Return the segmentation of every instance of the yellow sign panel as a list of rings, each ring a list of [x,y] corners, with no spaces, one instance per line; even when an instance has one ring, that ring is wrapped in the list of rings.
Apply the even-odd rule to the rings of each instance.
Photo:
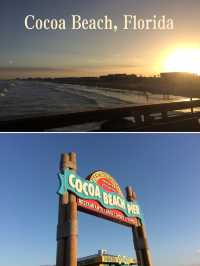
[[[128,265],[135,264],[135,260],[133,258],[129,258],[124,256],[113,256],[106,255],[102,256],[102,262],[104,262],[105,264],[105,262],[109,263],[113,262],[111,263],[126,264]]]

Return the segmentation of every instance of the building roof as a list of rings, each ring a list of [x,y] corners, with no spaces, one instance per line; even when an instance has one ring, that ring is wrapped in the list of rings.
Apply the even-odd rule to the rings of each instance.
[[[114,265],[136,265],[137,263],[138,262],[134,259],[133,258],[119,255],[111,255],[106,253],[105,251],[103,252],[99,251],[98,254],[96,254],[78,259],[78,266],[89,266],[106,264],[107,265],[111,264]]]
[[[176,77],[182,77],[180,78],[184,77],[188,78],[193,77],[198,77],[198,75],[194,73],[184,72],[164,72],[159,74],[161,75],[159,76],[163,77],[167,77],[171,78],[172,76],[172,78],[174,77],[178,78]]]

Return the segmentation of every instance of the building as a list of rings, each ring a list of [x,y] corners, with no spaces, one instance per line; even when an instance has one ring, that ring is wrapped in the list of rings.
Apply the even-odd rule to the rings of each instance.
[[[193,73],[183,72],[166,72],[164,73],[160,73],[160,77],[167,80],[189,80],[198,78],[198,75]]]
[[[135,259],[129,257],[118,255],[112,255],[108,254],[106,250],[100,250],[99,249],[98,254],[96,254],[78,259],[78,266],[113,266],[124,265],[122,266],[136,265],[137,263]]]
[[[122,81],[133,80],[137,79],[137,75],[133,74],[108,74],[109,75],[104,75],[99,77],[100,80],[103,81]]]

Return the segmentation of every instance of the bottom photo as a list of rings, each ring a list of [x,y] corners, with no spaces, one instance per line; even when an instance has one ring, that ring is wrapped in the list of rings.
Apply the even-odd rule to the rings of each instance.
[[[59,134],[0,134],[0,153],[1,171],[0,204],[1,215],[0,224],[0,266],[115,266],[119,265],[158,266],[200,266],[200,208],[199,199],[200,177],[200,134],[194,134],[101,134],[97,133],[89,134],[71,133]]]

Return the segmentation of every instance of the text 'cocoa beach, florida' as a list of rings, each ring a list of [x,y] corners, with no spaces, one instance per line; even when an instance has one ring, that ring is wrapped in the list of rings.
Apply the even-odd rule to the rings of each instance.
[[[24,17],[24,26],[26,30],[58,30],[62,31],[69,30],[80,31],[78,30],[87,31],[110,31],[117,32],[118,30],[131,31],[145,31],[143,30],[151,31],[174,30],[175,26],[174,19],[165,15],[157,15],[155,14],[147,18],[141,17],[135,14],[126,14],[122,15],[121,24],[116,24],[112,18],[107,15],[101,17],[95,18],[85,18],[81,16],[76,14],[70,16],[66,18],[53,18],[47,17],[45,18],[39,17],[33,14],[30,14]]]

